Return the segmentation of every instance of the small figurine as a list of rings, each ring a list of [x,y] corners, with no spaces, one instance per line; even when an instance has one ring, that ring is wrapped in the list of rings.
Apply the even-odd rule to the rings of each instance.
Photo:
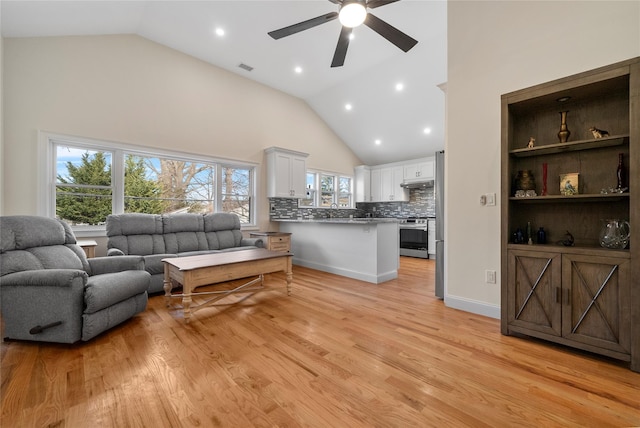
[[[565,238],[562,242],[563,245],[566,246],[573,246],[574,244],[574,238],[572,234],[568,231],[566,231]]]
[[[535,139],[534,137],[530,137],[530,139],[527,145],[527,148],[533,148],[535,143]]]
[[[566,180],[564,188],[564,195],[573,195],[577,193],[577,192],[574,186],[572,185],[570,180]]]
[[[602,130],[595,127],[590,127],[589,129],[592,133],[595,139],[598,139],[604,137],[609,136],[609,135],[608,131]]]

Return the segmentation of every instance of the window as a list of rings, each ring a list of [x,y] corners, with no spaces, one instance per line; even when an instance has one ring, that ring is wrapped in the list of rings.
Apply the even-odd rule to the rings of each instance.
[[[339,182],[338,207],[352,207],[352,179],[349,177],[339,177]]]
[[[316,173],[306,172],[306,197],[299,200],[299,206],[304,207],[312,207],[317,206],[315,202],[317,185],[316,184]]]
[[[299,200],[299,207],[311,207],[330,208],[334,204],[341,208],[353,208],[352,185],[352,177],[341,176],[332,173],[308,171],[307,174],[307,183],[306,198]]]
[[[335,198],[335,177],[331,175],[321,174],[320,177],[321,188],[320,205],[322,207],[328,207],[337,202],[334,202]]]
[[[45,188],[56,189],[49,195],[44,195],[46,215],[53,216],[65,220],[77,230],[89,229],[103,226],[107,216],[112,213],[148,213],[159,214],[183,212],[207,213],[212,212],[232,212],[238,215],[243,225],[254,225],[255,202],[255,165],[223,162],[194,155],[144,150],[138,147],[46,135],[44,146],[53,172],[46,177],[53,177],[54,187],[47,182]]]

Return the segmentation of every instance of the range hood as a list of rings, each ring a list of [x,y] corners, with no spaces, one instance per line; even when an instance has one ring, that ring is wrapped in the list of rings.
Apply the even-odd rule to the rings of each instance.
[[[411,181],[403,182],[400,186],[407,189],[418,189],[433,188],[435,183],[434,184],[434,180],[427,180],[423,181]]]

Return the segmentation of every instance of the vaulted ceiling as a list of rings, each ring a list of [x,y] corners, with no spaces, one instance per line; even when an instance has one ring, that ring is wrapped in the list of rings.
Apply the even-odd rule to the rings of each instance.
[[[341,27],[338,19],[278,40],[268,37],[267,32],[338,10],[340,6],[331,0],[257,1],[56,1],[21,1],[3,0],[0,4],[2,37],[32,37],[69,35],[136,34],[235,73],[305,100],[365,164],[372,165],[429,156],[444,147],[444,94],[437,86],[446,81],[446,1],[406,0],[398,1],[369,10],[376,16],[417,40],[419,44],[405,53],[365,25],[354,28],[343,67],[330,68]],[[215,30],[221,30],[225,33],[219,36]]]

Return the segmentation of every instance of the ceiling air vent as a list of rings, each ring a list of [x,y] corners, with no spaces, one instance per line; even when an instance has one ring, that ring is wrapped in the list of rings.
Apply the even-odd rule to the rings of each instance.
[[[238,67],[247,71],[250,72],[255,68],[246,64],[242,63],[238,65]]]

